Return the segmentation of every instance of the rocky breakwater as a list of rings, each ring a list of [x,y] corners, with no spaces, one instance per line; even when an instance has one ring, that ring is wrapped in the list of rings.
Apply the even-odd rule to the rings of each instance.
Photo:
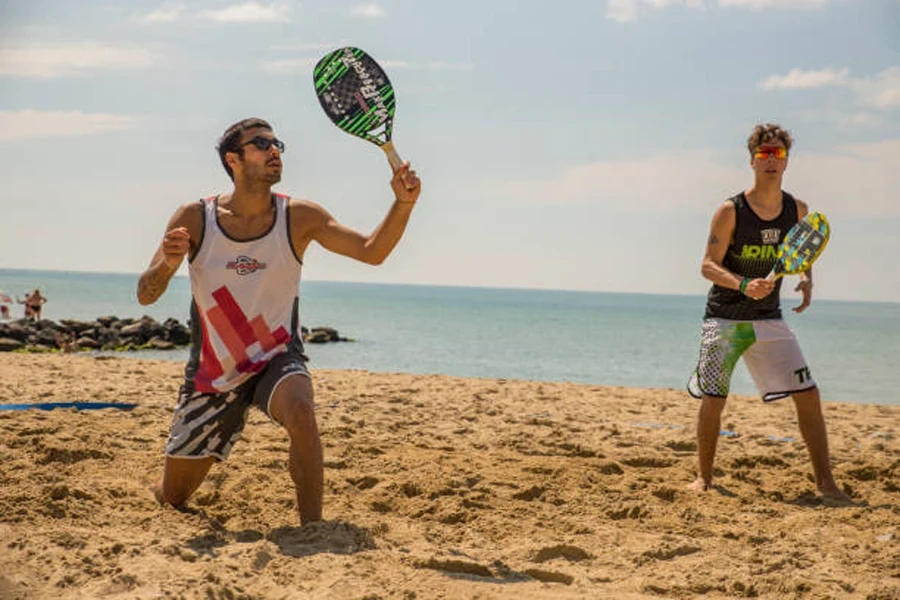
[[[107,316],[90,321],[62,320],[58,322],[46,319],[38,321],[20,320],[0,323],[0,352],[7,351],[41,352],[54,351],[129,351],[150,349],[157,350],[168,350],[186,346],[192,341],[190,328],[172,317],[161,323],[146,315],[138,319]],[[303,327],[302,332],[305,343],[322,343],[338,341],[350,341],[331,327],[316,327],[309,329]]]

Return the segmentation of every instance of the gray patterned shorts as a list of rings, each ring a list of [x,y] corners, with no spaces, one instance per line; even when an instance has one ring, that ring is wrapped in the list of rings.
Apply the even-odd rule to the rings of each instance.
[[[181,387],[165,451],[166,456],[182,458],[204,458],[213,456],[220,460],[226,460],[235,441],[239,438],[246,422],[246,414],[250,406],[254,405],[272,418],[268,407],[276,386],[286,377],[296,374],[310,377],[304,356],[293,352],[287,352],[274,357],[261,372],[232,390],[220,393],[206,393],[193,391],[187,384]]]

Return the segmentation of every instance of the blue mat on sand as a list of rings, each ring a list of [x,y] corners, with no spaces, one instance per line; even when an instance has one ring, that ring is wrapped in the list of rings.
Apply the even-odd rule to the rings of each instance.
[[[112,408],[123,410],[132,410],[138,404],[124,403],[94,402],[48,402],[44,403],[24,404],[0,404],[0,411],[5,410],[13,411],[34,409],[43,410],[52,410],[58,408],[74,408],[78,410],[90,410]]]

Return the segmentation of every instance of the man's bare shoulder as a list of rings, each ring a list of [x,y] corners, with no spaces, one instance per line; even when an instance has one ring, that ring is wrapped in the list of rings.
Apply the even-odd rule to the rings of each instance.
[[[187,202],[178,207],[173,215],[173,219],[185,219],[196,222],[202,222],[204,214],[204,206],[202,201],[196,200],[191,202]]]
[[[171,230],[175,228],[182,227],[187,228],[192,238],[197,238],[202,234],[204,222],[204,209],[202,201],[194,201],[185,203],[178,207],[172,215],[167,226],[167,230]]]
[[[318,204],[310,200],[306,199],[293,197],[289,197],[289,206],[292,210],[296,209],[301,210],[314,210],[319,211],[323,208]]]
[[[310,200],[291,197],[288,204],[290,211],[290,216],[292,223],[316,221],[317,222],[329,218],[328,212],[320,205]]]
[[[713,215],[713,221],[721,221],[725,222],[734,221],[736,217],[736,207],[733,201],[726,200],[719,205]]]

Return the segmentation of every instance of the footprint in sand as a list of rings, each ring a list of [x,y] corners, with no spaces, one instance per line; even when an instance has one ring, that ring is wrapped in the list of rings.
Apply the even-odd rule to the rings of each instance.
[[[590,559],[591,555],[583,549],[573,545],[561,544],[542,548],[536,553],[532,559],[535,562],[541,563],[558,558],[563,558],[573,562]]]
[[[688,545],[680,545],[676,546],[665,546],[651,550],[646,551],[636,558],[634,562],[639,565],[652,561],[665,561],[674,559],[680,556],[686,556],[700,551],[702,549],[698,546]]]
[[[307,524],[301,527],[283,527],[275,529],[268,534],[267,539],[278,546],[281,552],[286,556],[297,557],[308,556],[325,552],[336,554],[350,554],[365,550],[375,549],[376,545],[370,533],[364,529],[349,523],[334,521],[321,521]]]

